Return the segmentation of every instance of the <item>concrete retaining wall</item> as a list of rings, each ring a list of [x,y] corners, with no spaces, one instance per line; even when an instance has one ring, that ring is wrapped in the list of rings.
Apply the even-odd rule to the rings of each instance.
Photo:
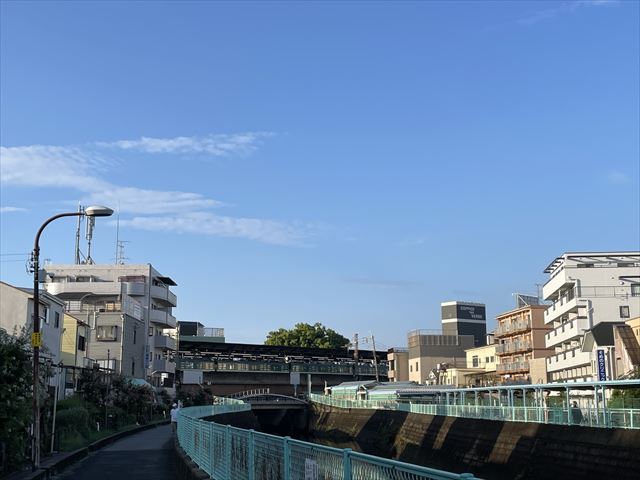
[[[506,422],[413,414],[395,411],[352,409],[341,409],[314,404],[310,418],[310,429],[318,439],[326,438],[338,442],[354,441],[363,452],[416,464],[457,472],[471,472],[480,477],[490,479],[536,478],[541,479],[575,479],[606,478],[615,474],[615,480],[637,479],[640,471],[640,430],[607,429],[514,422]]]

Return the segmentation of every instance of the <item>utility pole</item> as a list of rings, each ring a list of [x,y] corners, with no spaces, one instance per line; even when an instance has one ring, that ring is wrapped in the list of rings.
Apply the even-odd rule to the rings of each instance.
[[[377,358],[375,343],[375,339],[372,333],[371,334],[372,343],[373,351],[373,356],[374,366],[375,370],[376,382],[379,382],[379,376]]]
[[[354,379],[356,380],[358,379],[359,357],[358,333],[354,333],[354,359],[355,363],[354,370]]]

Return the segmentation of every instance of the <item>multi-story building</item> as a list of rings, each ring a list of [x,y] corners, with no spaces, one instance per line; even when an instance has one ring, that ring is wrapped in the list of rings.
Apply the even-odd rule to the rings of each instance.
[[[19,335],[23,333],[29,336],[33,330],[33,289],[15,287],[4,282],[0,282],[0,328],[4,329],[9,335]],[[64,304],[61,300],[44,292],[40,292],[40,330],[42,341],[42,347],[40,351],[41,362],[47,363],[51,366],[58,365],[61,359],[61,339],[63,328]],[[54,370],[54,374],[50,381],[51,386],[57,385],[59,373]]]
[[[147,378],[154,387],[173,388],[175,369],[174,353],[176,349],[175,329],[176,321],[171,309],[177,306],[177,297],[169,288],[177,284],[169,277],[163,276],[149,264],[139,265],[107,265],[85,264],[57,265],[45,265],[45,289],[66,301],[69,312],[81,318],[88,316],[92,332],[90,336],[89,356],[105,366],[113,360],[121,362],[117,370],[127,375]],[[118,350],[117,345],[130,346],[131,353],[122,351],[116,354],[113,350]]]
[[[547,357],[553,353],[553,349],[547,348],[545,336],[552,328],[545,324],[544,313],[547,307],[546,305],[526,305],[496,316],[496,328],[494,335],[496,340],[497,372],[502,382],[521,381],[537,381],[531,378],[530,364],[531,360],[536,358]]]
[[[90,325],[79,318],[65,312],[64,317],[64,326],[62,335],[61,350],[61,360],[64,366],[83,367],[87,367],[93,364],[93,359],[87,356],[87,351],[88,341],[90,334]]]
[[[440,374],[438,376],[438,383],[442,385],[451,385],[459,387],[490,386],[500,382],[496,374],[496,344],[490,344],[466,350],[466,366],[441,368]]]
[[[401,382],[409,380],[409,353],[407,348],[394,347],[388,350],[387,354],[388,368],[388,377],[390,382]]]
[[[547,358],[547,369],[550,381],[576,381],[597,379],[592,366],[592,352],[582,350],[584,332],[603,322],[616,322],[625,321],[640,314],[640,252],[570,252],[556,258],[544,271],[549,274],[549,279],[543,287],[543,298],[552,303],[545,312],[544,316],[546,325],[553,329],[546,334],[546,346],[555,352]]]
[[[450,301],[441,303],[441,310],[442,332],[445,335],[472,335],[474,338],[474,346],[478,347],[486,344],[486,305],[478,303],[455,301]]]
[[[446,364],[446,368],[466,366],[466,350],[474,347],[474,335],[446,335],[438,331],[420,330],[409,331],[408,339],[409,380],[421,383],[432,382],[433,371],[440,371]]]

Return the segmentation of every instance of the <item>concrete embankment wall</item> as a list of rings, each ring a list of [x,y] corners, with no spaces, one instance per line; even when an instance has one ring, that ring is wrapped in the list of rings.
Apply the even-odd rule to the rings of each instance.
[[[455,472],[471,472],[480,477],[490,479],[534,478],[539,479],[584,479],[613,477],[617,480],[640,478],[640,430],[605,429],[573,426],[569,427],[531,423],[494,421],[434,416],[386,410],[342,409],[313,404],[309,428],[318,439],[326,438],[336,442],[355,442],[366,453]]]

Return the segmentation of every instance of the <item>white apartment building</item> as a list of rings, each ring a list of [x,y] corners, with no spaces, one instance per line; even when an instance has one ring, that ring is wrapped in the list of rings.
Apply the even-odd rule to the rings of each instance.
[[[550,381],[581,381],[597,379],[591,351],[581,351],[585,331],[602,322],[621,322],[640,315],[640,252],[570,252],[556,258],[544,271],[549,274],[549,280],[543,285],[543,298],[551,303],[544,315],[544,323],[552,328],[545,336],[546,347],[554,350],[553,354],[546,359],[547,370]]]
[[[177,346],[175,335],[176,321],[171,309],[177,306],[177,296],[169,289],[177,284],[169,277],[163,276],[150,264],[137,265],[51,264],[44,267],[45,290],[50,293],[66,301],[68,311],[79,316],[96,315],[122,314],[122,320],[133,319],[140,322],[139,326],[132,320],[121,325],[122,332],[129,328],[130,343],[139,343],[138,336],[146,339],[139,363],[143,365],[146,378],[155,387],[173,388],[175,369],[175,361],[174,356]],[[99,326],[105,331],[96,333],[90,337],[98,343],[89,345],[94,357],[105,348],[104,339],[118,338],[117,323],[101,326],[94,322],[89,322],[95,330]],[[122,361],[132,365],[122,369],[123,373],[137,372],[135,359],[123,358]]]

